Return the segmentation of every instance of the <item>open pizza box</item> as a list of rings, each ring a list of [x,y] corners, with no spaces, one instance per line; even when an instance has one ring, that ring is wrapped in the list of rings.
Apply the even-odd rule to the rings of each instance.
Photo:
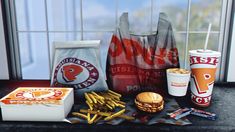
[[[2,119],[5,121],[63,121],[66,117],[70,111],[74,103],[74,96],[73,89],[71,88],[61,88],[41,87],[20,87],[18,88],[1,99],[0,102],[2,115]]]

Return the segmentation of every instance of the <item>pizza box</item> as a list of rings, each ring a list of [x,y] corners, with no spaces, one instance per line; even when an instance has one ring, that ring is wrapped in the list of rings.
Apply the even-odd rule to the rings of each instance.
[[[63,121],[66,117],[70,111],[74,103],[74,97],[73,88],[64,88],[42,87],[20,87],[15,90],[4,97],[0,100],[0,103],[2,115],[2,119],[5,121]]]

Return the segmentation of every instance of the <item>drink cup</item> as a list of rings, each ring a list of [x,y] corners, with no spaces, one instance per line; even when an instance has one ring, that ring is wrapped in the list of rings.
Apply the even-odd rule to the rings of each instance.
[[[219,62],[219,58],[221,55],[221,53],[216,51],[208,50],[191,50],[189,51],[190,59],[190,66],[192,74],[191,75],[190,87],[191,89],[191,98],[192,102],[198,106],[202,107],[206,107],[210,105],[211,95],[212,95],[213,87],[216,75],[215,75],[218,62]]]
[[[186,70],[187,69],[173,68],[169,68],[171,69],[167,69],[167,79],[168,89],[168,93],[173,96],[179,96],[177,97],[184,96],[185,96],[187,92],[188,85],[190,77],[190,71]]]

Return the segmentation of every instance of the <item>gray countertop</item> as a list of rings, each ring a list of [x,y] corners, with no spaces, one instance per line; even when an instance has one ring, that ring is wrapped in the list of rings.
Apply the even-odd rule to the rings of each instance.
[[[50,131],[48,132],[55,131],[83,131],[87,132],[89,131],[93,132],[100,131],[107,131],[112,132],[117,131],[121,132],[128,131],[147,131],[145,132],[154,131],[212,131],[219,131],[217,132],[226,131],[235,131],[235,87],[234,83],[217,83],[214,87],[211,105],[203,110],[216,113],[218,117],[216,121],[213,121],[198,117],[192,116],[188,116],[188,119],[194,124],[186,126],[179,126],[159,124],[150,126],[130,123],[124,123],[116,126],[108,125],[93,125],[79,124],[71,125],[73,124],[54,122],[6,122],[0,121],[0,131],[7,131],[12,132],[16,131],[18,132],[23,131],[21,132],[31,131],[35,132],[42,131]],[[0,82],[0,98],[7,94],[13,89],[18,86],[11,83],[11,85]],[[193,107],[190,100],[189,93],[188,96],[181,98],[176,98],[177,102],[183,107]]]

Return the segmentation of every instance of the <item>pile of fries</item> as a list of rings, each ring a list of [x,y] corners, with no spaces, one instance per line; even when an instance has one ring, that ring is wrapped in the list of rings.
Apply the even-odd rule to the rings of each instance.
[[[125,107],[125,102],[124,102],[120,100],[121,96],[121,95],[113,91],[109,90],[107,91],[109,92],[101,93],[97,93],[93,92],[89,93],[85,93],[86,103],[88,105],[89,109],[80,109],[80,112],[73,112],[72,114],[75,116],[77,116],[86,120],[87,120],[88,124],[92,124],[102,119],[106,121],[109,121],[115,118],[122,118],[128,120],[133,120],[134,118],[135,117],[124,115],[124,114],[126,110]],[[118,108],[118,112],[117,110]]]

